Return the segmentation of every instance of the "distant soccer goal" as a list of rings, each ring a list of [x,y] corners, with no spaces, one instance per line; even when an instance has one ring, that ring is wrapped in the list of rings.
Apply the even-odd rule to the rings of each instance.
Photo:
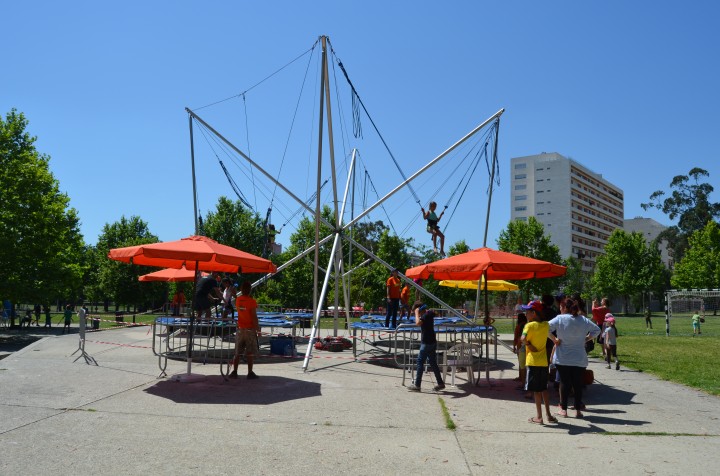
[[[690,318],[693,314],[698,313],[704,318],[707,316],[717,316],[718,310],[720,306],[720,289],[692,289],[688,290],[668,290],[666,293],[666,332],[669,336],[670,330],[670,318]]]

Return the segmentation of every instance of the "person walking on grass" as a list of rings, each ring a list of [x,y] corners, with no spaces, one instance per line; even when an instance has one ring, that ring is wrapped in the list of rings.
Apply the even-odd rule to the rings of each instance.
[[[694,337],[701,334],[701,330],[700,325],[703,320],[700,315],[699,311],[698,311],[692,316],[691,321],[692,319],[693,337]]]
[[[416,301],[412,308],[415,314],[415,324],[421,328],[421,343],[419,353],[417,359],[417,365],[415,377],[415,381],[407,387],[409,391],[420,392],[421,388],[421,383],[425,361],[427,360],[431,369],[433,370],[437,383],[433,390],[441,392],[445,387],[437,360],[436,350],[437,344],[436,336],[434,326],[434,321],[435,313],[427,309],[426,305],[419,301]]]
[[[523,307],[529,322],[525,326],[522,332],[521,341],[526,347],[526,371],[525,390],[533,393],[536,411],[536,416],[529,418],[527,422],[537,424],[544,424],[542,413],[543,402],[548,423],[557,423],[557,419],[551,414],[549,401],[548,382],[548,361],[546,348],[549,332],[548,321],[544,321],[543,304],[536,300]]]
[[[615,323],[615,319],[612,314],[608,313],[605,318],[604,343],[606,348],[607,368],[611,369],[611,358],[615,357],[615,369],[619,371],[620,365],[617,355],[617,339],[618,335]]]

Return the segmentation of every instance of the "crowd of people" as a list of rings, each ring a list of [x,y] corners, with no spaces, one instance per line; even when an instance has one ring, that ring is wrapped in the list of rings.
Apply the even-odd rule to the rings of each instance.
[[[614,361],[616,371],[621,368],[617,355],[617,340],[618,334],[615,319],[607,306],[607,299],[593,302],[591,313],[592,319],[588,319],[585,302],[579,295],[567,296],[561,294],[557,296],[545,296],[540,300],[534,300],[527,304],[517,306],[517,324],[514,335],[513,350],[518,356],[520,373],[517,378],[527,397],[534,400],[536,414],[527,421],[535,424],[554,423],[558,421],[556,416],[568,417],[571,410],[576,418],[582,418],[586,407],[583,398],[585,384],[592,382],[592,373],[588,368],[588,353],[596,342],[601,346],[608,369]],[[548,387],[552,377],[559,392],[559,404],[555,415],[551,410]],[[574,405],[569,406],[571,395]]]

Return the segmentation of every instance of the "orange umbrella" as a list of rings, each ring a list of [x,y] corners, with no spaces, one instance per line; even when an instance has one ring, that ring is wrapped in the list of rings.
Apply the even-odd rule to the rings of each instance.
[[[405,273],[406,277],[425,279],[432,277],[437,280],[449,279],[454,280],[478,280],[483,279],[483,283],[478,289],[475,308],[478,315],[479,298],[481,289],[485,290],[485,314],[484,323],[488,326],[494,323],[489,314],[489,301],[487,297],[487,283],[491,280],[523,280],[535,278],[543,278],[558,277],[564,275],[566,271],[566,267],[535,259],[484,247],[434,262],[408,269]],[[489,359],[489,337],[486,341],[486,355]],[[489,381],[489,361],[486,361],[486,377]]]
[[[108,257],[114,260],[141,265],[180,269],[184,266],[188,270],[195,270],[227,272],[258,273],[268,273],[277,271],[275,265],[268,260],[220,243],[203,236],[191,236],[176,241],[146,244],[114,249],[110,250]]]
[[[158,271],[146,274],[139,277],[138,280],[142,282],[149,282],[153,281],[168,282],[191,281],[195,280],[195,271],[188,270],[184,267],[180,268],[181,269],[168,268]],[[203,277],[208,273],[202,273]]]
[[[456,280],[478,280],[482,278],[489,280],[523,280],[535,278],[546,278],[563,276],[566,271],[566,267],[539,260],[488,248],[481,248],[453,256],[434,262],[408,269],[405,273],[406,277],[425,279],[432,277],[437,280],[449,279]]]

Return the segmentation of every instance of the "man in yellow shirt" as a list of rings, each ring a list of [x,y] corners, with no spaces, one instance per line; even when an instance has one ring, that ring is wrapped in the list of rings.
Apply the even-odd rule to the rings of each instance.
[[[549,327],[548,322],[544,320],[543,304],[536,300],[522,307],[526,314],[528,321],[523,330],[521,340],[526,347],[526,375],[525,390],[533,392],[536,409],[536,416],[529,419],[529,423],[543,424],[542,411],[542,403],[544,402],[547,419],[549,423],[557,423],[557,419],[550,413],[549,398],[549,393],[547,389],[548,379],[548,360],[546,350],[546,345],[549,334]]]

